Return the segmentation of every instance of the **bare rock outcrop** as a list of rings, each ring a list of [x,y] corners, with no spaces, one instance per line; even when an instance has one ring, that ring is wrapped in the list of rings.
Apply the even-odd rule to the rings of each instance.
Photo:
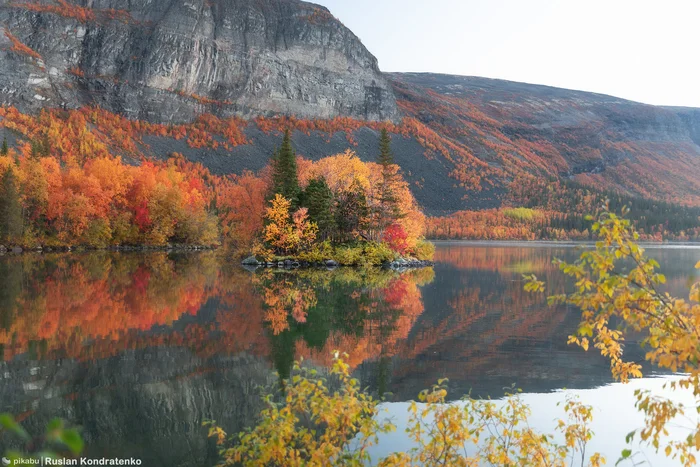
[[[40,0],[31,3],[20,0],[0,0],[0,104],[17,106],[24,111],[37,110],[45,106],[73,108],[85,105],[97,105],[132,118],[157,122],[188,122],[205,111],[220,116],[294,115],[305,118],[329,118],[347,116],[370,120],[397,119],[398,113],[392,89],[380,71],[376,59],[355,36],[323,7],[295,0],[69,0]]]

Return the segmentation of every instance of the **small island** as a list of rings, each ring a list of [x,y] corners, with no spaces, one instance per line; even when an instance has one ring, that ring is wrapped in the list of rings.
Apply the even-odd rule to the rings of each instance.
[[[269,171],[270,182],[261,235],[253,241],[252,254],[242,261],[244,266],[293,268],[301,267],[374,266],[402,269],[432,265],[434,246],[423,238],[425,218],[393,158],[390,135],[384,128],[380,133],[377,162],[364,162],[351,151],[314,161],[298,160],[292,145],[289,131],[285,131],[281,146],[274,154]]]

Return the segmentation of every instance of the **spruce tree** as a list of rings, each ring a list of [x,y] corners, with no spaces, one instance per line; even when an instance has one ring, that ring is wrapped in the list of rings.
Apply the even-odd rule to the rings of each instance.
[[[7,139],[6,137],[3,137],[3,140],[2,145],[0,149],[0,156],[7,156],[9,152],[8,144]]]
[[[299,206],[299,200],[300,190],[297,171],[296,155],[292,146],[290,134],[289,130],[285,130],[282,145],[273,159],[273,169],[272,180],[273,190],[272,194],[280,194],[292,202],[290,212],[296,210]]]
[[[379,146],[380,152],[377,162],[384,167],[394,164],[393,154],[391,150],[391,139],[386,128],[382,128],[380,134]]]
[[[0,240],[11,243],[19,241],[22,234],[22,211],[16,177],[12,168],[8,168],[3,175],[0,186]]]
[[[386,129],[382,128],[379,141],[379,155],[376,162],[381,166],[381,178],[377,187],[378,197],[378,202],[373,212],[374,222],[374,227],[377,231],[377,235],[380,239],[385,229],[398,219],[402,217],[402,213],[399,204],[394,188],[395,185],[398,180],[398,172],[394,162],[394,158],[391,149],[391,139]]]
[[[302,205],[308,209],[309,220],[317,224],[319,231],[319,236],[324,239],[329,238],[335,229],[336,222],[332,212],[333,204],[333,194],[324,177],[318,177],[310,181],[302,197],[303,200]]]

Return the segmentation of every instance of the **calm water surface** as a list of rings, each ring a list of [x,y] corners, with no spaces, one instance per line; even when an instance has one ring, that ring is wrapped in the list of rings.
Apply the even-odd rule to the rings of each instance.
[[[547,307],[543,297],[524,292],[520,274],[533,272],[546,281],[550,292],[565,290],[565,280],[551,264],[553,256],[571,260],[579,253],[572,247],[443,243],[437,247],[436,267],[402,274],[387,272],[364,273],[354,270],[261,273],[247,271],[213,254],[105,253],[0,256],[0,410],[14,413],[32,433],[40,433],[49,419],[59,416],[83,427],[88,456],[137,457],[147,466],[208,466],[217,462],[216,449],[201,426],[203,420],[214,419],[231,433],[252,424],[259,409],[259,386],[276,386],[279,375],[288,376],[293,361],[302,358],[311,366],[328,366],[334,348],[348,353],[355,375],[374,391],[394,394],[384,406],[399,426],[398,432],[384,438],[373,454],[379,455],[411,446],[401,429],[408,402],[439,378],[449,377],[451,394],[456,398],[471,390],[473,395],[501,397],[505,388],[517,383],[534,409],[532,424],[551,432],[560,409],[555,404],[573,391],[595,407],[595,440],[591,449],[605,452],[614,461],[624,445],[624,435],[643,421],[634,409],[634,388],[659,388],[670,376],[647,371],[649,377],[629,385],[612,384],[608,363],[597,354],[566,345],[566,336],[577,328],[577,310]],[[693,281],[700,248],[649,248],[667,276],[669,291],[683,297]],[[630,343],[627,356],[643,361],[643,352]],[[652,465],[668,465],[648,453]],[[0,451],[11,442],[0,435]]]

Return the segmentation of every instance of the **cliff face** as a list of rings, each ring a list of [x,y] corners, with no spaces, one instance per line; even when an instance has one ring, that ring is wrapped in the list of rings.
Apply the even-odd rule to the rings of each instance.
[[[666,109],[676,114],[684,124],[686,127],[691,139],[700,147],[700,109],[696,108],[682,107],[666,107]]]
[[[339,115],[371,120],[395,119],[398,115],[392,89],[380,72],[375,58],[358,39],[323,7],[295,0],[235,0],[219,1],[197,0],[80,0],[76,4],[59,0],[40,0],[36,3],[0,0],[0,104],[16,105],[23,110],[35,110],[44,106],[72,108],[92,104],[138,119],[163,122],[192,120],[197,114],[207,112],[222,116],[236,115],[245,116],[284,114],[307,118],[331,118]]]

